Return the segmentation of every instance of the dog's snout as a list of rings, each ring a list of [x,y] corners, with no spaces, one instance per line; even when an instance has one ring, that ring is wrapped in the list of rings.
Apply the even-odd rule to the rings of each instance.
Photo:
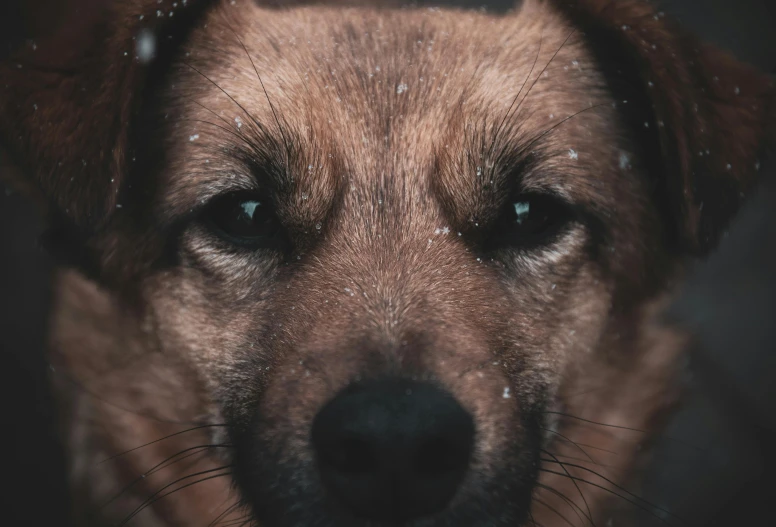
[[[430,384],[404,380],[380,380],[351,385],[324,406],[313,421],[312,440],[317,457],[320,476],[327,493],[357,516],[378,520],[406,520],[424,516],[443,510],[455,494],[468,468],[474,443],[475,427],[471,416],[452,395]]]

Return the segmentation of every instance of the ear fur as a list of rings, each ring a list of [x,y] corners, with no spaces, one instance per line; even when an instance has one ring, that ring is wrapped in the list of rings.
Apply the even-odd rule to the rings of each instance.
[[[118,193],[128,169],[130,127],[143,99],[143,87],[192,24],[192,18],[198,16],[210,2],[206,0],[177,0],[173,8],[173,0],[136,0],[124,1],[78,0],[79,9],[74,10],[52,37],[28,46],[0,64],[0,144],[16,169],[2,171],[7,183],[39,201],[48,215],[86,237],[106,221],[115,207]]]
[[[631,98],[628,113],[642,134],[645,143],[654,143],[659,161],[651,166],[656,177],[657,199],[663,203],[662,212],[669,216],[667,231],[672,231],[678,248],[700,255],[713,248],[743,199],[757,183],[760,157],[765,146],[774,144],[773,124],[776,120],[776,110],[773,79],[738,61],[728,54],[703,43],[677,26],[645,0],[550,0],[584,35],[603,67],[615,65],[608,73],[614,83],[626,88],[620,92]]]

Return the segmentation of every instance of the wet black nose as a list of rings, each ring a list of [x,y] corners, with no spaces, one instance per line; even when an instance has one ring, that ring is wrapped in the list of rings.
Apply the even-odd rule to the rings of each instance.
[[[354,384],[341,392],[321,410],[313,421],[312,440],[315,449],[322,482],[326,491],[355,515],[369,519],[402,521],[432,514],[445,508],[459,487],[469,465],[473,447],[475,431],[473,419],[450,394],[426,383],[403,380],[382,380]]]

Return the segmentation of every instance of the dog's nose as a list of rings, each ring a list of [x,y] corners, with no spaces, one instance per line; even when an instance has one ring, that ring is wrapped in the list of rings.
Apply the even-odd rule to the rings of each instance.
[[[450,394],[430,384],[405,380],[382,380],[354,384],[345,389],[320,410],[313,423],[312,438],[322,482],[326,491],[355,515],[374,520],[403,521],[432,514],[445,508],[460,485],[469,465],[474,441],[475,429],[472,417]]]

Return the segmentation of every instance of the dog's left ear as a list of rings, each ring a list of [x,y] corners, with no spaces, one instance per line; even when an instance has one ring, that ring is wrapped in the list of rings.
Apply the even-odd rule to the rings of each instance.
[[[45,40],[28,44],[14,56],[0,62],[0,146],[16,169],[2,171],[4,182],[36,200],[50,220],[62,223],[86,237],[107,220],[117,204],[117,196],[131,161],[129,138],[133,119],[139,110],[146,86],[160,70],[161,64],[209,2],[205,0],[68,0],[68,16],[60,25],[61,29]]]
[[[654,146],[646,152],[655,178],[657,196],[677,246],[694,254],[704,254],[715,245],[742,200],[757,182],[759,159],[766,144],[773,144],[773,124],[776,120],[776,110],[773,79],[737,61],[731,56],[700,41],[677,26],[645,0],[552,0],[552,4],[566,15],[573,26],[583,33],[616,93],[622,96],[619,106],[637,128],[639,143]]]

